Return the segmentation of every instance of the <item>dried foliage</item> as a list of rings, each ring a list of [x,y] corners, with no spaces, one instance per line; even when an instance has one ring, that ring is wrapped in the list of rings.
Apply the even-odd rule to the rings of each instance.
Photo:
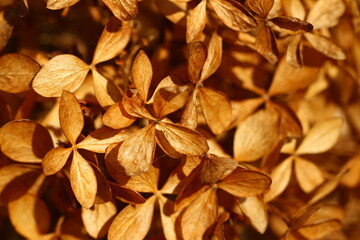
[[[360,2],[356,0],[67,0],[29,1],[25,0],[1,0],[0,5],[0,239],[65,240],[86,239],[169,239],[316,240],[356,240],[360,238],[360,70]]]

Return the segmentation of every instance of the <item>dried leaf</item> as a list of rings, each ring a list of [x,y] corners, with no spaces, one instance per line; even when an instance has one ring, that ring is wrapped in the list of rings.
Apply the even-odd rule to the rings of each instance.
[[[189,95],[186,101],[184,110],[181,117],[180,124],[191,129],[195,129],[197,126],[198,120],[196,104],[197,95],[197,91],[196,90],[190,95]]]
[[[108,237],[109,240],[122,240],[122,239],[126,240],[130,236],[135,239],[143,239],[146,235],[150,228],[151,223],[153,216],[154,206],[156,198],[151,196],[145,203],[136,205],[136,206],[129,205],[122,210],[116,217],[112,223],[109,230]]]
[[[105,153],[106,149],[110,144],[115,143],[123,142],[129,135],[128,131],[122,130],[117,130],[106,127],[105,127],[98,129],[89,134],[85,139],[78,144],[77,143],[77,148],[84,149],[94,152],[99,153]]]
[[[116,215],[117,211],[116,206],[111,202],[106,202],[108,203],[94,205],[93,208],[89,209],[82,208],[82,210],[81,214],[83,223],[86,230],[89,234],[92,237],[97,239],[105,236],[110,226],[110,224],[114,216]]]
[[[107,126],[115,129],[119,129],[127,127],[131,125],[136,119],[136,118],[128,114],[126,114],[125,110],[124,110],[121,102],[119,103],[114,105],[109,108],[103,116],[102,121],[103,119],[103,123]]]
[[[14,54],[7,54],[0,57],[0,90],[5,91],[11,93],[17,93],[25,91],[30,89],[30,84],[32,80],[36,74],[40,69],[40,65],[29,57],[25,56],[25,55],[13,53]]]
[[[295,173],[298,180],[298,182],[301,188],[304,192],[308,193],[312,191],[321,184],[323,183],[324,179],[321,169],[318,167],[313,163],[305,159],[299,158],[301,157],[296,157],[295,160]]]
[[[233,30],[237,31],[246,32],[251,30],[255,28],[256,22],[252,16],[248,12],[245,7],[244,7],[239,3],[232,0],[209,0],[215,11],[218,16],[225,25]]]
[[[318,201],[323,198],[329,194],[333,191],[334,191],[337,186],[338,186],[342,176],[346,173],[347,170],[342,170],[344,171],[339,172],[336,176],[322,184],[313,194],[313,195],[310,201],[309,200],[309,204],[312,204]]]
[[[101,62],[107,61],[115,57],[121,53],[129,42],[131,34],[131,22],[124,21],[120,21],[118,18],[112,17],[107,24],[103,31],[97,44],[93,58],[92,64],[95,65]]]
[[[301,34],[297,34],[292,37],[287,48],[286,57],[286,61],[291,65],[296,68],[301,68],[303,65],[303,58],[301,48],[301,38],[302,38]]]
[[[250,9],[263,18],[266,18],[268,14],[272,8],[274,4],[274,0],[248,0],[247,3]]]
[[[128,188],[122,187],[121,187],[117,184],[110,182],[111,190],[115,198],[116,198],[123,202],[135,205],[138,204],[144,203],[146,200],[137,192]]]
[[[198,181],[202,184],[211,184],[216,183],[223,179],[226,176],[230,174],[239,166],[237,162],[231,158],[219,157],[215,155],[211,154],[206,154],[205,156],[201,157],[202,161],[201,162],[197,167],[198,170],[199,168],[199,172]]]
[[[305,9],[301,1],[302,0],[282,0],[282,8],[283,6],[285,13],[286,11],[286,15],[294,17],[301,19],[304,19],[305,17]]]
[[[151,124],[139,130],[128,138],[121,144],[117,158],[120,164],[124,169],[126,175],[131,176],[140,174],[140,173],[148,171],[150,167],[154,157],[155,149],[156,145],[155,138],[155,128],[153,124]]]
[[[200,82],[201,82],[208,78],[217,70],[221,63],[222,57],[222,39],[215,31],[212,35],[209,43],[207,55],[207,58],[204,65],[201,73]]]
[[[126,20],[130,20],[135,17],[138,13],[137,0],[103,0],[103,1],[117,18],[126,21]]]
[[[270,186],[270,190],[264,195],[264,199],[266,203],[272,200],[283,192],[288,185],[291,177],[292,169],[293,157],[289,157],[281,163],[274,169],[270,175],[270,176],[272,180],[272,185]]]
[[[13,121],[3,126],[0,130],[0,142],[1,152],[7,156],[15,161],[27,163],[40,163],[47,152],[53,148],[53,145],[51,137],[47,129],[41,125],[32,121],[22,120],[20,121]]]
[[[48,0],[47,3],[46,7],[49,9],[54,10],[58,10],[60,9],[69,7],[77,3],[80,0]]]
[[[158,200],[159,206],[160,208],[161,220],[164,234],[166,239],[171,240],[175,240],[177,239],[176,235],[175,224],[175,217],[177,214],[173,212],[174,210],[174,203],[166,198],[162,195],[159,195]]]
[[[76,141],[80,134],[84,126],[84,118],[80,104],[77,100],[75,96],[71,93],[65,90],[61,96],[59,110],[59,116],[61,128],[64,134],[73,146],[76,144]]]
[[[93,206],[96,197],[97,189],[97,183],[95,173],[90,164],[81,156],[77,150],[74,150],[73,158],[70,169],[70,178],[71,186],[76,197],[80,204],[85,208],[89,208]]]
[[[171,87],[166,88],[163,88],[158,90],[155,94],[153,105],[154,111],[157,118],[161,119],[167,115],[178,110],[179,109],[184,106],[189,94],[188,88],[185,89],[187,90],[183,90],[178,87]]]
[[[201,72],[206,61],[207,57],[207,49],[204,43],[199,41],[195,42],[193,42],[187,45],[187,64],[188,74],[191,82],[195,84],[200,80]]]
[[[30,194],[27,194],[14,201],[9,202],[8,206],[9,216],[12,224],[15,228],[18,233],[27,238],[31,238],[35,239],[49,230],[50,226],[50,213],[46,205],[41,199],[34,195]]]
[[[105,108],[110,106],[120,101],[121,97],[121,94],[119,90],[113,82],[107,79],[95,70],[93,72],[93,80],[94,92],[96,97],[99,102],[100,105]]]
[[[227,96],[223,93],[219,91],[205,87],[200,87],[202,88],[198,88],[198,92],[200,100],[201,107],[206,121],[210,128],[215,134],[219,134],[223,132],[229,125],[232,118],[231,113],[231,107],[230,102]]]
[[[152,78],[153,74],[151,63],[145,52],[141,50],[136,57],[133,64],[132,71],[132,80],[135,87],[138,91],[143,101],[147,101],[148,93]]]
[[[63,90],[67,90],[73,92],[79,88],[82,85],[89,70],[89,66],[76,56],[66,54],[64,55],[59,55],[53,58],[45,64],[35,77],[32,84],[33,89],[39,94],[45,97],[60,97]]]
[[[205,28],[206,22],[206,6],[207,0],[202,0],[194,9],[190,10],[187,16],[186,31],[186,42],[189,43],[193,41],[203,30]]]
[[[269,27],[264,23],[259,24],[259,28],[255,44],[255,47],[258,53],[259,53],[272,64],[276,63],[278,60],[278,51],[277,47],[276,40],[273,33]]]
[[[5,47],[12,34],[13,28],[14,28],[13,23],[15,16],[15,14],[13,10],[6,10],[8,11],[1,10],[0,13],[0,51]]]
[[[181,227],[181,239],[202,239],[203,236],[206,230],[216,221],[218,212],[217,205],[217,199],[215,190],[212,188],[203,193],[192,202],[190,206],[185,209],[183,213],[179,217],[179,223]]]
[[[278,132],[277,127],[279,123],[278,115],[274,111],[266,110],[261,110],[248,117],[244,121],[240,122],[236,130],[234,138],[234,159],[241,161],[254,161],[268,153],[274,147],[278,140]]]
[[[304,35],[311,45],[317,50],[329,57],[338,60],[344,60],[346,57],[345,53],[344,53],[340,47],[339,47],[329,38],[322,36],[306,33]]]
[[[164,132],[166,138],[170,144],[177,152],[191,156],[195,156],[200,155],[206,152],[209,148],[207,144],[206,139],[199,133],[195,131],[182,126],[178,124],[167,123],[163,122],[159,122],[156,126],[160,130]]]
[[[267,228],[268,224],[268,217],[267,210],[263,201],[258,198],[260,197],[248,197],[243,200],[243,201],[239,200],[236,202],[240,205],[241,210],[247,218],[249,218],[250,222],[252,225],[259,233],[264,234]]]
[[[343,14],[345,10],[345,5],[343,1],[341,0],[318,0],[311,9],[307,17],[307,21],[311,23],[314,27],[316,29],[325,28],[329,28],[337,25],[339,21],[339,19]]]
[[[218,187],[235,196],[240,197],[246,197],[255,196],[263,193],[270,187],[271,183],[271,178],[266,175],[259,172],[246,170],[239,167],[226,177],[220,182],[218,183]]]
[[[329,150],[335,144],[339,137],[343,122],[341,118],[334,118],[320,122],[319,122],[309,131],[301,143],[296,152],[298,154],[312,154],[321,153]]]
[[[294,17],[276,17],[269,20],[283,30],[290,33],[291,34],[296,34],[305,32],[309,32],[313,30],[313,25],[308,22],[305,21]]]
[[[321,223],[312,225],[304,226],[300,229],[299,228],[299,233],[303,236],[309,239],[320,239],[328,234],[342,229],[343,227],[340,221],[336,220],[332,220]]]
[[[52,175],[56,173],[62,169],[65,165],[69,157],[72,152],[72,149],[70,148],[57,147],[48,152],[45,156],[42,162],[43,170],[44,174],[47,176]]]

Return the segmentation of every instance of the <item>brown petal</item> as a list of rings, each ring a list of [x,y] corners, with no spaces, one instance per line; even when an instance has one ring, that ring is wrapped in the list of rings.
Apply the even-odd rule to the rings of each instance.
[[[323,121],[318,123],[308,132],[295,153],[300,154],[308,154],[321,153],[329,150],[337,141],[340,135],[340,132],[342,128],[343,120],[339,118],[335,118]]]
[[[194,9],[189,10],[187,17],[186,32],[186,42],[189,43],[193,41],[203,30],[205,28],[206,22],[206,5],[207,1],[205,0],[199,3]]]
[[[144,172],[148,171],[150,167],[154,157],[155,149],[156,145],[155,138],[155,128],[153,124],[151,124],[139,130],[128,138],[121,144],[118,155],[118,160],[121,166],[124,168],[126,175],[130,176],[137,175]]]
[[[318,51],[331,58],[338,60],[344,60],[346,57],[345,53],[343,52],[341,48],[336,45],[331,39],[323,36],[316,35],[309,33],[305,33],[307,34],[304,34],[306,38],[313,47]]]
[[[276,63],[278,60],[278,51],[275,37],[272,31],[265,23],[261,23],[259,26],[259,30],[258,31],[256,40],[255,47],[258,53],[260,54],[272,64]]]
[[[343,227],[340,221],[336,220],[332,220],[321,223],[307,226],[303,226],[300,230],[299,228],[299,233],[303,236],[309,239],[321,239],[330,233],[341,230]]]
[[[37,184],[37,180],[41,174],[41,167],[33,165],[23,164],[12,164],[4,166],[0,169],[0,204],[3,205],[11,201],[15,200],[19,198],[25,194]]]
[[[226,176],[232,173],[239,165],[236,161],[230,158],[220,157],[216,156],[212,154],[207,154],[201,158],[202,160],[198,167],[199,168],[199,172],[198,181],[202,184],[211,184],[216,183],[223,179]]]
[[[341,16],[344,14],[346,6],[342,0],[318,0],[312,7],[307,17],[307,21],[314,25],[315,29],[325,28],[329,28],[337,25],[339,21]]]
[[[322,204],[314,204],[312,205],[306,206],[298,210],[293,214],[291,223],[290,223],[292,231],[293,230],[297,230],[304,226],[304,225],[310,218],[312,216],[324,205]]]
[[[115,198],[119,199],[120,201],[134,205],[144,203],[146,200],[137,192],[128,188],[120,186],[119,184],[114,184],[116,183],[109,182],[110,184],[111,190]]]
[[[98,166],[91,162],[89,162],[91,166],[94,171],[96,177],[97,189],[96,197],[94,203],[95,204],[102,204],[108,202],[112,199],[112,194],[108,179],[105,176],[99,168]]]
[[[97,183],[95,173],[90,164],[79,154],[76,149],[74,152],[73,158],[70,169],[70,178],[71,186],[76,197],[79,202],[83,207],[88,208],[92,207],[94,203],[96,197],[97,189]]]
[[[132,81],[138,91],[138,92],[143,100],[143,101],[147,101],[148,93],[152,78],[153,74],[152,66],[150,61],[148,57],[144,51],[140,50],[134,61],[132,68]]]
[[[162,195],[159,195],[158,200],[159,205],[160,209],[162,228],[163,226],[163,232],[167,240],[175,240],[177,239],[175,227],[176,213],[174,213],[174,204],[173,202]]]
[[[313,163],[305,159],[299,158],[301,157],[296,157],[295,160],[295,173],[298,180],[299,185],[304,192],[308,193],[312,191],[321,184],[322,184],[325,179],[324,178],[321,169],[318,167]]]
[[[40,65],[29,57],[25,56],[25,55],[13,53],[14,54],[7,54],[0,57],[0,90],[5,91],[11,93],[16,93],[25,91],[30,89],[30,84],[32,80],[36,74],[40,69]]]
[[[191,43],[187,45],[187,53],[186,51],[187,57],[187,62],[188,74],[191,82],[195,84],[200,80],[201,72],[206,61],[207,57],[207,50],[206,46],[203,42],[199,41],[197,41]]]
[[[313,27],[313,25],[308,22],[305,21],[294,17],[276,17],[269,20],[283,30],[290,33],[291,34],[295,34],[312,31]]]
[[[76,144],[76,141],[80,134],[84,126],[84,118],[80,104],[77,100],[75,96],[71,93],[65,90],[64,90],[61,96],[59,108],[59,116],[61,128],[64,134],[73,146]]]
[[[154,193],[157,191],[159,178],[159,170],[158,166],[154,167],[156,166],[151,165],[148,171],[138,175],[127,178],[129,179],[123,178],[123,181],[118,181],[121,185],[128,188],[138,192],[150,193]]]
[[[197,89],[198,90],[202,111],[204,115],[206,121],[213,133],[218,134],[222,133],[229,125],[232,118],[232,114],[230,102],[227,96],[223,93],[206,87],[202,87]]]
[[[248,117],[244,121],[240,122],[235,133],[234,140],[234,159],[241,161],[254,161],[268,153],[274,147],[278,140],[278,130],[279,118],[275,111],[265,110],[261,110]]]
[[[107,233],[110,226],[110,224],[113,218],[116,215],[117,211],[115,204],[111,202],[106,202],[108,203],[94,205],[94,207],[90,209],[82,208],[81,215],[84,226],[86,230],[89,234],[92,237],[97,239],[100,238],[104,237]]]
[[[38,239],[36,238],[45,233],[49,230],[50,226],[50,213],[47,207],[43,201],[38,197],[31,194],[27,194],[14,201],[11,201],[8,205],[9,217],[12,224],[15,228],[18,233],[27,238]]]
[[[342,168],[343,170],[348,169],[348,170],[344,175],[341,180],[341,183],[347,187],[352,188],[353,188],[357,187],[360,182],[360,155],[356,155],[356,156],[350,159]]]
[[[1,10],[0,13],[0,51],[5,47],[12,34],[13,29],[14,27],[13,22],[15,18],[15,12],[11,9],[6,11],[5,10]]]
[[[306,15],[305,9],[301,1],[302,0],[282,0],[282,6],[286,14],[286,15],[298,18],[303,20],[305,17],[305,13]]]
[[[108,235],[109,240],[128,240],[130,235],[134,239],[144,239],[150,228],[153,216],[154,206],[156,198],[151,196],[145,203],[136,205],[136,206],[129,205],[122,210],[116,217],[112,223],[109,230]]]
[[[249,219],[251,224],[259,233],[264,234],[267,228],[268,224],[268,216],[266,206],[263,201],[258,198],[260,197],[248,197],[244,199],[242,200],[244,201],[238,200],[236,200],[245,216]]]
[[[1,150],[5,155],[14,160],[20,162],[35,163],[39,163],[48,151],[53,148],[52,139],[47,129],[41,125],[32,121],[22,120],[20,121],[13,121],[3,126],[0,130],[0,144]]]
[[[111,81],[102,76],[100,73],[95,70],[93,70],[93,82],[94,92],[97,99],[101,106],[105,108],[110,106],[121,100],[121,95],[120,91],[116,85]]]
[[[196,101],[197,99],[197,90],[194,90],[191,95],[189,95],[186,101],[184,110],[181,117],[180,124],[191,129],[195,129],[197,126],[198,121]]]
[[[115,129],[119,129],[127,127],[131,125],[136,119],[136,118],[126,113],[123,107],[121,102],[112,106],[107,110],[103,116],[102,120],[105,125]]]
[[[237,31],[246,32],[251,30],[255,28],[256,22],[254,19],[242,5],[232,0],[209,0],[215,11],[218,16],[225,25],[233,30]]]
[[[248,0],[247,3],[250,9],[263,18],[266,18],[268,14],[272,8],[274,4],[274,0]]]
[[[182,214],[180,214],[179,218],[176,225],[180,224],[181,230],[181,239],[201,239],[206,231],[216,220],[218,212],[218,206],[216,194],[215,189],[211,188],[203,193],[194,200],[189,207],[186,208]]]
[[[115,57],[121,53],[129,42],[131,33],[131,22],[124,21],[120,21],[118,18],[112,17],[107,24],[102,33],[99,40],[94,53],[92,64],[95,65],[102,62],[109,60]]]
[[[200,82],[201,82],[210,77],[219,67],[221,63],[222,57],[222,38],[218,35],[216,31],[212,34],[208,47],[207,58],[204,65],[201,73]]]
[[[159,130],[163,131],[167,140],[168,140],[170,144],[177,152],[188,155],[193,156],[200,155],[206,152],[209,148],[207,144],[206,139],[199,133],[195,131],[182,126],[178,124],[175,124],[160,122],[155,126],[159,127]]]
[[[218,187],[235,196],[240,197],[248,197],[258,195],[264,193],[270,186],[271,182],[271,178],[266,175],[259,172],[246,170],[239,167],[226,177],[220,182],[218,183]]]
[[[128,131],[122,130],[117,130],[106,127],[105,127],[98,129],[89,134],[85,139],[78,144],[77,143],[77,148],[85,149],[93,152],[100,153],[105,153],[106,149],[110,144],[114,143],[118,143],[124,141],[129,135]]]
[[[129,90],[123,95],[123,99],[119,107],[123,107],[123,109],[121,109],[122,113],[126,116],[128,115],[130,116],[148,119],[155,120],[154,118],[147,108],[145,104],[145,102],[142,98],[138,93],[134,93],[130,90]]]
[[[297,34],[297,35],[292,36],[288,46],[287,48],[286,57],[286,61],[292,66],[296,68],[301,68],[303,65],[302,46],[301,40],[302,36],[301,34]]]
[[[122,20],[129,20],[135,17],[138,13],[137,0],[103,0],[103,1],[108,7],[115,16],[116,17]]]
[[[189,94],[189,90],[186,86],[185,89],[178,87],[169,87],[167,88],[163,88],[158,90],[155,94],[153,105],[154,111],[157,117],[157,118],[161,119],[167,115],[178,110],[179,109],[184,106]]]
[[[336,188],[339,184],[342,177],[346,172],[348,170],[341,170],[337,175],[323,183],[320,187],[315,190],[312,197],[309,201],[309,204],[312,204],[318,201],[326,196],[336,189]]]
[[[292,169],[293,157],[289,157],[277,166],[272,172],[270,176],[272,180],[272,184],[269,191],[264,195],[264,199],[267,203],[268,202],[272,200],[279,195],[285,190],[289,183],[291,177]]]
[[[69,7],[77,3],[80,0],[48,0],[47,3],[46,7],[49,9],[54,10],[58,10],[60,9]]]
[[[87,74],[89,70],[89,66],[76,56],[70,55],[58,55],[47,62],[37,74],[34,79],[32,85],[33,89],[39,94],[45,97],[60,97],[63,90],[67,90],[73,92],[79,88],[84,81]]]
[[[47,176],[52,175],[56,173],[62,169],[66,163],[69,157],[72,152],[72,148],[69,148],[57,147],[48,152],[45,156],[42,162],[43,170],[44,174]]]
[[[319,67],[307,66],[306,62],[302,68],[295,68],[288,64],[285,58],[282,58],[278,64],[277,68],[274,75],[270,88],[267,93],[272,96],[280,94],[288,94],[289,92],[293,92],[297,90],[303,89],[309,86],[311,82],[315,81],[317,75],[319,71]]]

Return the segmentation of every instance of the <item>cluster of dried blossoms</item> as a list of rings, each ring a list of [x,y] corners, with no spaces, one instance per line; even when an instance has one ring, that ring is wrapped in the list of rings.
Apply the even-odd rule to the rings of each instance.
[[[300,239],[360,239],[360,154],[359,150],[360,128],[360,3],[356,0],[49,0],[1,0],[0,8],[0,235],[2,239],[128,239]]]

